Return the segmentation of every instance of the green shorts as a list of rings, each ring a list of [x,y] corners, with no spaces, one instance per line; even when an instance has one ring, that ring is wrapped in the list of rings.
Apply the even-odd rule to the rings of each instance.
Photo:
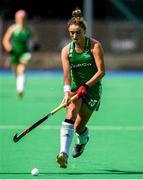
[[[91,111],[97,111],[99,110],[100,102],[102,94],[102,86],[100,83],[99,85],[90,87],[88,91],[88,94],[86,96],[82,97],[83,102],[84,102]]]
[[[10,62],[13,64],[18,64],[22,61],[30,61],[31,59],[31,53],[30,52],[26,52],[24,53],[19,54],[13,53],[11,53],[10,56]]]
[[[91,111],[98,111],[99,109],[100,103],[100,99],[96,99],[93,95],[93,97],[89,94],[85,96],[82,98],[83,101]]]

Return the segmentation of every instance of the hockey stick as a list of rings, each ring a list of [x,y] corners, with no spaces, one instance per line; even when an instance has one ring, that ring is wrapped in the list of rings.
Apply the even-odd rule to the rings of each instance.
[[[15,142],[18,142],[20,139],[26,135],[31,131],[42,123],[51,116],[55,114],[57,112],[64,107],[65,107],[65,104],[61,104],[56,108],[54,109],[48,114],[39,120],[31,126],[23,131],[22,133],[18,135],[18,133],[15,134],[13,138],[14,143]],[[68,103],[70,103],[76,99],[77,97],[77,95],[73,95],[75,96],[72,96]]]

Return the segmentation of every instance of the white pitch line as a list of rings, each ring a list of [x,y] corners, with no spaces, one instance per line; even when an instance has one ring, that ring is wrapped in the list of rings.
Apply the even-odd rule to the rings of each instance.
[[[90,130],[106,131],[143,131],[143,126],[113,126],[105,125],[107,126],[103,125],[105,126],[100,125],[94,126],[90,125],[88,126]],[[26,129],[30,126],[20,125],[0,125],[0,130],[8,130],[19,129],[21,130]],[[60,128],[60,126],[54,125],[43,125],[45,126],[41,126],[37,127],[37,129],[42,130],[59,130]]]

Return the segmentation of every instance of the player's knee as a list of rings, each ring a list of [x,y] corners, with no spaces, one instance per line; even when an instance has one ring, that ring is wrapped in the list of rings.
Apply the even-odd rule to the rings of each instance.
[[[81,135],[85,134],[86,131],[88,134],[88,128],[84,126],[85,127],[78,126],[74,126],[74,129],[75,133],[79,134],[77,135]]]
[[[66,119],[67,117],[67,119],[71,119],[75,120],[77,115],[76,112],[75,108],[73,107],[71,107],[67,109]]]
[[[77,124],[75,122],[74,127],[74,129],[75,133],[82,134],[85,128],[86,127],[81,126],[83,125]]]

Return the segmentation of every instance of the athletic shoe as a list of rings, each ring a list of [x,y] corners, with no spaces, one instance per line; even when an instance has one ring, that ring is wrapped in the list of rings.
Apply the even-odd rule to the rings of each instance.
[[[72,157],[75,158],[79,157],[83,152],[85,147],[89,140],[89,136],[87,139],[87,143],[85,144],[76,144],[74,148],[73,147]]]
[[[67,163],[68,155],[64,152],[62,152],[58,154],[56,160],[60,167],[63,168],[67,168]]]

